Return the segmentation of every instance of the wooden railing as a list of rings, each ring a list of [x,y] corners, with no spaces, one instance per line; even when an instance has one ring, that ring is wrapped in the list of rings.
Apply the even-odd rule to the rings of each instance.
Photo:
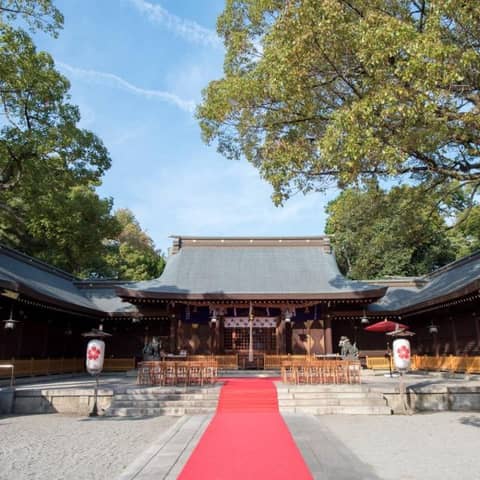
[[[105,358],[103,371],[110,372],[125,372],[136,368],[135,361],[135,356],[130,358]]]
[[[480,373],[480,356],[428,356],[412,355],[411,370],[439,371],[443,371],[463,373]],[[389,361],[388,357],[366,357],[367,368],[374,370],[389,370]],[[393,360],[391,358],[391,368],[394,369]]]
[[[29,359],[18,359],[0,360],[0,364],[13,364],[15,377],[36,376],[57,374],[80,373],[85,371],[85,362],[84,358],[54,358],[38,359],[33,358]],[[135,357],[129,358],[106,358],[104,362],[104,367],[103,371],[108,372],[124,372],[135,368]],[[10,372],[0,368],[0,378],[9,376]]]
[[[238,369],[238,355],[234,354],[227,355],[190,355],[185,359],[188,361],[207,361],[212,360],[216,361],[219,370],[234,370]]]
[[[229,354],[231,355],[216,355],[214,356],[216,361],[217,361],[219,371],[220,370],[234,370],[238,369],[238,355],[234,354]]]
[[[14,367],[14,373],[16,377],[25,376],[45,375],[67,373],[78,373],[84,371],[84,358],[74,358],[38,359],[32,358],[30,359],[18,359],[0,360],[0,364],[12,364]],[[0,370],[0,377],[10,376],[7,372]]]
[[[277,355],[265,354],[264,361],[264,368],[267,370],[273,370],[281,368],[283,362],[290,361],[306,361],[310,358],[314,358],[306,355],[295,355],[287,354]]]
[[[414,355],[412,358],[412,369],[415,370],[438,371],[445,371],[463,373],[480,373],[480,356],[426,356]]]
[[[393,359],[388,357],[380,356],[382,357],[375,357],[367,356],[366,359],[366,365],[368,369],[377,370],[389,370],[391,367],[393,370]],[[390,367],[389,365],[390,362]]]

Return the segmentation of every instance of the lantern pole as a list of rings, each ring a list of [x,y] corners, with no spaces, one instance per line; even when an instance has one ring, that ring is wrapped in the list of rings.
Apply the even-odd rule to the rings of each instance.
[[[94,399],[94,402],[92,410],[89,415],[89,417],[97,417],[98,415],[97,399],[98,397],[99,380],[99,376],[97,373],[95,376]]]
[[[103,331],[103,326],[101,323],[98,329],[93,329],[89,332],[82,333],[82,336],[88,338],[93,338],[87,343],[86,360],[86,370],[95,378],[94,395],[94,401],[92,410],[89,414],[89,417],[98,417],[98,405],[99,375],[103,369],[105,350],[105,342],[101,338],[111,337],[111,334]]]

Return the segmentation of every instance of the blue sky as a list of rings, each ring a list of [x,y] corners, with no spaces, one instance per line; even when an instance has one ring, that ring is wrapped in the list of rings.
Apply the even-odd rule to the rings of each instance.
[[[115,208],[130,208],[160,249],[166,251],[171,242],[169,234],[198,235],[317,235],[323,233],[325,220],[324,206],[336,193],[300,195],[290,200],[281,208],[274,207],[271,201],[271,188],[245,160],[237,162],[227,160],[216,153],[215,148],[204,145],[192,110],[201,98],[201,90],[212,80],[222,76],[223,48],[215,33],[216,18],[223,9],[224,0],[56,0],[56,4],[65,16],[65,26],[57,40],[42,34],[36,36],[38,47],[52,53],[59,69],[71,80],[72,101],[79,105],[82,115],[82,126],[93,131],[102,138],[110,152],[113,162],[98,192],[103,196],[113,197]]]

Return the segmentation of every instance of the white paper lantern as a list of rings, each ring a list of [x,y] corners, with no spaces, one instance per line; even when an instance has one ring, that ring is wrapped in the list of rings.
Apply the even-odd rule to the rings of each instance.
[[[94,339],[89,341],[86,352],[86,367],[88,372],[93,375],[97,375],[102,371],[104,362],[105,344],[102,340]]]
[[[411,363],[411,353],[410,342],[406,339],[403,338],[399,339],[395,339],[393,343],[393,351],[394,361],[395,367],[399,370],[409,370]]]

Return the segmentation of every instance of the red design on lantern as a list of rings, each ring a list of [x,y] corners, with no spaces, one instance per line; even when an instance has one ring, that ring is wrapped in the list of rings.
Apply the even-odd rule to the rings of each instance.
[[[407,360],[410,358],[410,352],[409,348],[404,345],[403,345],[397,349],[397,354],[400,359]]]
[[[88,350],[87,355],[88,359],[91,360],[97,360],[99,357],[101,353],[101,351],[94,345]]]

